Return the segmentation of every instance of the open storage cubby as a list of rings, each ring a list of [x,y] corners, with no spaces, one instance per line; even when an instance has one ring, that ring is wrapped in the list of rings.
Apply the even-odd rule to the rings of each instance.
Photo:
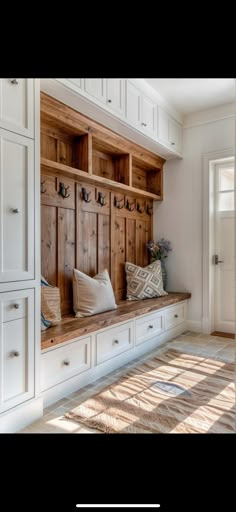
[[[117,147],[109,145],[109,144],[94,137],[92,139],[92,173],[103,178],[111,180],[126,185],[130,185],[129,171],[129,167],[130,155],[125,153]]]
[[[88,145],[89,143],[89,135],[78,130],[74,134],[71,128],[67,133],[63,127],[52,130],[43,123],[41,129],[41,157],[50,161],[65,165],[85,172],[89,172],[89,157],[88,159],[89,151]]]
[[[144,191],[157,195],[162,197],[162,169],[155,168],[150,164],[138,158],[133,156],[132,159],[132,187]]]

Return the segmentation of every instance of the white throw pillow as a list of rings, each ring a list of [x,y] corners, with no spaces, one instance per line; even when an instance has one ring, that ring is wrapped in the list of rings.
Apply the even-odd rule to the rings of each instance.
[[[109,276],[107,269],[99,273],[92,278],[77,269],[74,269],[73,276],[73,307],[76,317],[82,317],[89,316],[118,308],[117,307],[113,290]]]
[[[156,260],[145,267],[140,267],[132,263],[128,262],[125,263],[125,267],[127,284],[127,300],[139,300],[151,298],[168,295],[168,294],[163,288],[162,272],[161,268],[161,264],[160,260]]]

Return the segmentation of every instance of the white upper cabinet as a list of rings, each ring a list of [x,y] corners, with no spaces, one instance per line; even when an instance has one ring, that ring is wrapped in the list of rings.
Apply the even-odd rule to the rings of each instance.
[[[106,79],[106,104],[115,112],[119,114],[123,114],[124,110],[124,80],[122,79]]]
[[[157,114],[157,107],[156,105],[151,99],[144,95],[142,95],[141,114],[141,127],[144,133],[145,133],[149,136],[156,138],[157,134],[157,128],[156,124]]]
[[[141,91],[136,87],[129,81],[127,79],[126,84],[126,96],[125,115],[128,122],[135,126],[140,128],[141,124]]]
[[[158,139],[165,145],[170,147],[174,152],[181,153],[181,125],[174,120],[171,116],[160,107],[158,107]]]
[[[99,100],[100,101],[105,102],[105,79],[84,79],[84,91],[93,97]]]
[[[33,79],[24,79],[10,78],[8,79],[0,79],[0,127],[26,136],[32,138],[34,137],[34,109],[32,109],[33,101],[33,92],[34,88]]]
[[[6,282],[17,281],[34,278],[34,146],[33,141],[28,138],[16,134],[9,131],[0,129],[0,216],[1,220],[0,227],[0,283]]]

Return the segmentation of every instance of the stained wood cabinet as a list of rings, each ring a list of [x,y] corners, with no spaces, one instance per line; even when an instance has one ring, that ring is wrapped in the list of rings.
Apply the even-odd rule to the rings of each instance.
[[[32,138],[34,137],[34,110],[32,107],[33,103],[34,83],[33,79],[24,79],[11,78],[7,79],[0,79],[0,127],[26,136]]]
[[[0,283],[30,279],[34,279],[34,167],[34,145],[32,140],[12,132],[0,129],[0,150],[1,154],[0,163],[1,196],[0,197],[0,215],[1,219],[0,232]]]
[[[0,363],[1,367],[0,396],[0,412],[7,410],[33,397],[34,395],[34,289],[2,293],[0,295]]]

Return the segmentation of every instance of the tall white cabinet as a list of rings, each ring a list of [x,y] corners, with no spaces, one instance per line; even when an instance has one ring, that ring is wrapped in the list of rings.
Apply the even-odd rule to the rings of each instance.
[[[38,373],[40,352],[40,266],[39,262],[40,246],[39,202],[40,186],[39,154],[40,112],[40,94],[39,79],[0,79],[0,432],[15,432],[36,420],[42,415],[42,401],[40,394]]]

